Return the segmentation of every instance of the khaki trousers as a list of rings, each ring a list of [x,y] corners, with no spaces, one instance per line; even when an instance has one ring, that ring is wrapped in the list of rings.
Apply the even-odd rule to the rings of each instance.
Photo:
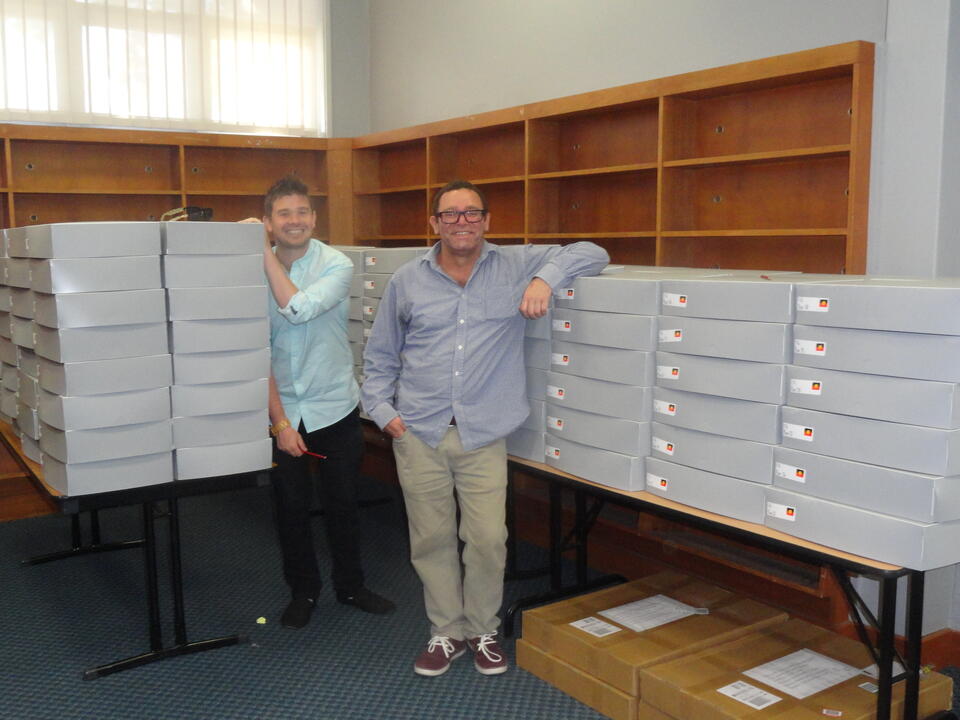
[[[425,605],[432,635],[441,635],[460,640],[495,631],[499,624],[498,612],[502,603],[507,531],[505,521],[506,485],[506,447],[503,439],[469,452],[463,450],[456,427],[451,426],[437,448],[433,449],[409,431],[392,442],[408,518],[412,563],[423,584]],[[459,538],[463,541],[462,566],[458,546],[457,505],[460,510]]]

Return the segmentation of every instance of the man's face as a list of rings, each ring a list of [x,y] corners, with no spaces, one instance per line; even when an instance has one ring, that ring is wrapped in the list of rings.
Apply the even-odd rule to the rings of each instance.
[[[483,244],[484,234],[489,228],[489,213],[481,221],[474,223],[467,222],[464,216],[460,215],[455,223],[449,224],[442,222],[435,215],[429,218],[432,229],[439,235],[443,252],[448,252],[453,255],[470,255],[478,253]],[[451,211],[479,210],[483,208],[482,201],[474,191],[466,189],[456,189],[448,192],[441,196],[438,206],[438,212]]]
[[[312,235],[316,220],[316,214],[311,208],[309,199],[302,195],[289,195],[281,197],[274,201],[271,215],[264,218],[265,227],[278,247],[289,249],[297,249],[305,247]]]

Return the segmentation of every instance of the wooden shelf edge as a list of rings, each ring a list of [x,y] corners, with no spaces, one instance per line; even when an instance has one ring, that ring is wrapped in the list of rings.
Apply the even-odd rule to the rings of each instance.
[[[419,185],[403,186],[370,190],[354,190],[354,195],[363,196],[372,196],[392,194],[421,191],[426,191],[429,187],[425,184]]]
[[[633,238],[654,239],[657,235],[655,231],[651,230],[649,231],[622,231],[579,233],[527,233],[528,239],[574,239]]]
[[[71,190],[43,188],[35,189],[13,188],[8,191],[16,195],[116,195],[139,196],[160,196],[181,195],[183,191],[174,189],[166,190],[111,189],[93,189]]]
[[[578,170],[558,171],[542,173],[532,173],[527,176],[529,180],[554,179],[560,179],[568,177],[576,177],[602,175],[607,174],[611,175],[631,172],[650,171],[655,171],[658,166],[656,162],[649,163],[639,163]]]
[[[795,236],[799,237],[806,236],[842,236],[847,234],[847,228],[776,228],[774,229],[735,229],[713,230],[665,230],[660,232],[660,236],[664,238],[701,237],[758,237]]]
[[[835,145],[774,151],[758,152],[724,156],[689,158],[663,161],[663,167],[667,168],[678,167],[707,167],[723,165],[757,163],[758,162],[796,159],[829,157],[849,155],[851,148],[850,144]]]
[[[485,185],[503,183],[512,183],[523,182],[527,176],[521,175],[510,175],[510,176],[470,179],[469,181],[476,185]],[[434,190],[438,189],[446,185],[446,182],[435,182],[429,184],[429,189]]]
[[[254,197],[263,198],[264,194],[263,190],[256,191],[250,190],[206,190],[193,189],[181,191],[185,196],[208,196],[212,197],[216,196],[229,197]],[[309,197],[328,197],[328,192],[310,192]]]

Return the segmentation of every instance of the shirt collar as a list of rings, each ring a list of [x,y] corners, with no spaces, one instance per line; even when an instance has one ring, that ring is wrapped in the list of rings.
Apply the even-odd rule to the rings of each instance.
[[[314,238],[310,238],[307,247],[307,251],[299,258],[293,261],[290,271],[292,272],[295,267],[302,263],[307,264],[311,263],[316,256],[320,251],[320,242]],[[274,248],[274,252],[276,255],[276,248]]]
[[[437,258],[442,244],[438,241],[420,258],[420,263],[429,263],[435,270],[440,270]],[[489,253],[499,251],[499,246],[484,240],[480,256],[477,261],[478,265],[483,262]]]

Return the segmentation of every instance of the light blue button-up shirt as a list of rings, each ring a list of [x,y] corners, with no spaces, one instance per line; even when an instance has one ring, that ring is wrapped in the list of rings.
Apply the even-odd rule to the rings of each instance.
[[[285,308],[279,308],[271,292],[270,311],[272,369],[284,410],[292,426],[297,429],[302,418],[307,433],[328,426],[347,416],[358,405],[359,391],[353,372],[353,356],[348,344],[347,331],[350,281],[353,273],[353,264],[344,254],[311,238],[306,254],[292,263],[289,275],[291,280],[299,289]]]
[[[442,271],[437,261],[438,243],[425,255],[404,265],[392,277],[379,304],[372,332],[364,350],[365,368],[362,395],[364,409],[381,428],[399,414],[410,430],[432,447],[437,446],[455,416],[463,448],[470,451],[503,437],[519,427],[530,412],[526,398],[523,353],[524,318],[518,310],[525,288],[534,277],[540,277],[555,290],[566,286],[577,276],[598,274],[610,260],[605,250],[593,243],[579,242],[561,248],[532,245],[500,247],[486,242],[464,288]]]

